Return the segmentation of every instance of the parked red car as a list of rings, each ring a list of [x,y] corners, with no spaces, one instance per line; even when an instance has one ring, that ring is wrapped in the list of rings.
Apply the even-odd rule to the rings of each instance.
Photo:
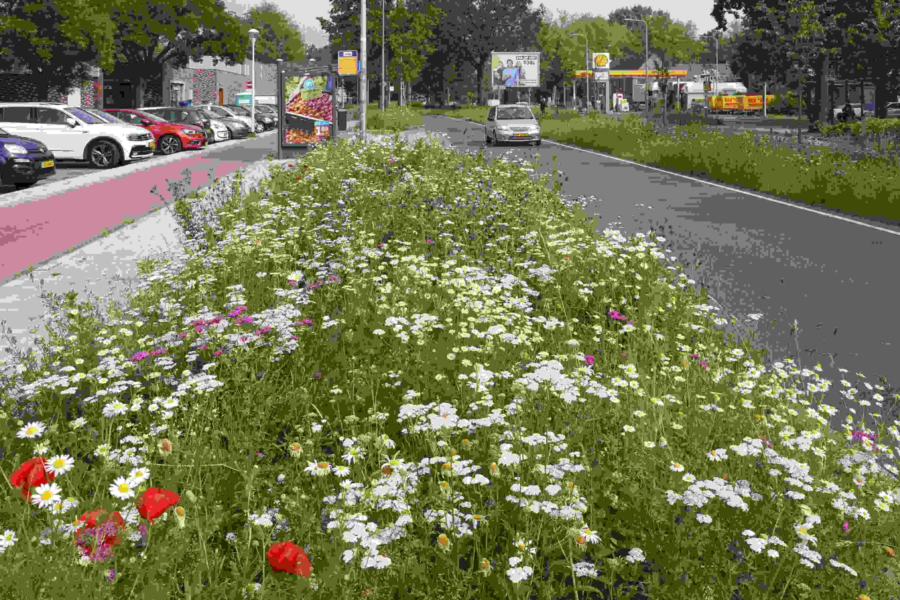
[[[165,155],[170,155],[186,149],[197,149],[206,146],[208,142],[206,133],[201,129],[195,126],[186,124],[172,123],[152,114],[140,110],[111,108],[104,111],[130,124],[145,128],[153,134],[159,152]]]

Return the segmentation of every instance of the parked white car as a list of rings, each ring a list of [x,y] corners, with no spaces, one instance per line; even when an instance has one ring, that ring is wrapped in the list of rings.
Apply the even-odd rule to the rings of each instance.
[[[15,103],[0,103],[0,126],[10,134],[32,138],[40,141],[46,145],[58,160],[88,161],[92,166],[99,168],[110,168],[125,163],[152,157],[155,150],[155,143],[151,133],[142,128],[127,124],[109,123],[76,107],[70,107],[62,103],[44,102],[19,102]]]
[[[196,105],[196,107],[223,118],[229,118],[238,120],[242,122],[248,127],[250,131],[256,131],[255,123],[252,122],[251,117],[243,114],[241,114],[230,107],[213,104]]]

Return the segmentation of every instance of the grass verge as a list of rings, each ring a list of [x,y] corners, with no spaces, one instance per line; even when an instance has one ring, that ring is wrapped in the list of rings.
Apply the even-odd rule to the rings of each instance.
[[[0,505],[0,593],[15,598],[412,598],[436,592],[458,599],[562,599],[573,592],[661,599],[853,598],[864,592],[879,600],[898,593],[893,556],[898,540],[896,468],[876,461],[891,450],[883,440],[900,435],[895,425],[879,421],[883,396],[845,381],[862,422],[847,421],[839,432],[823,427],[834,408],[820,402],[830,382],[788,360],[768,365],[748,336],[723,342],[721,319],[694,288],[656,234],[627,238],[609,228],[599,234],[579,203],[562,197],[550,176],[535,176],[536,165],[453,153],[436,146],[348,145],[318,147],[253,192],[192,213],[184,257],[141,263],[143,281],[126,306],[109,308],[109,318],[73,293],[57,299],[44,365],[25,359],[13,380],[0,382],[5,501]]]
[[[896,158],[868,155],[854,159],[825,147],[813,147],[799,153],[790,147],[776,146],[767,135],[759,136],[751,132],[723,134],[696,124],[675,127],[669,134],[658,134],[652,124],[645,124],[638,115],[624,115],[621,120],[593,113],[584,118],[573,111],[560,111],[559,116],[547,116],[540,119],[543,137],[612,154],[619,157],[706,177],[716,181],[732,184],[860,216],[882,217],[900,223],[900,169]],[[486,107],[474,107],[450,111],[432,111],[484,123],[487,112]]]

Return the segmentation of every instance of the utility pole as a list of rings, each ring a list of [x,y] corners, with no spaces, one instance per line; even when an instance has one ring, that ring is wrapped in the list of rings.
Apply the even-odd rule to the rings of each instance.
[[[386,44],[385,37],[385,0],[382,0],[382,33],[381,40],[382,44],[381,77],[381,94],[380,98],[381,102],[381,109],[385,110],[386,106],[385,101],[385,48]]]
[[[367,29],[366,18],[367,5],[366,0],[361,0],[361,11],[360,22],[361,26],[360,69],[359,101],[360,117],[360,129],[363,142],[366,143],[366,113],[368,102],[367,71],[367,38],[366,33]]]

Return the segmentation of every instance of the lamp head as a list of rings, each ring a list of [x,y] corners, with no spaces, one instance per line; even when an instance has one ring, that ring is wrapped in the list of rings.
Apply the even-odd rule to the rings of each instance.
[[[249,30],[248,34],[251,40],[254,41],[259,37],[259,32],[257,29],[253,28]]]

